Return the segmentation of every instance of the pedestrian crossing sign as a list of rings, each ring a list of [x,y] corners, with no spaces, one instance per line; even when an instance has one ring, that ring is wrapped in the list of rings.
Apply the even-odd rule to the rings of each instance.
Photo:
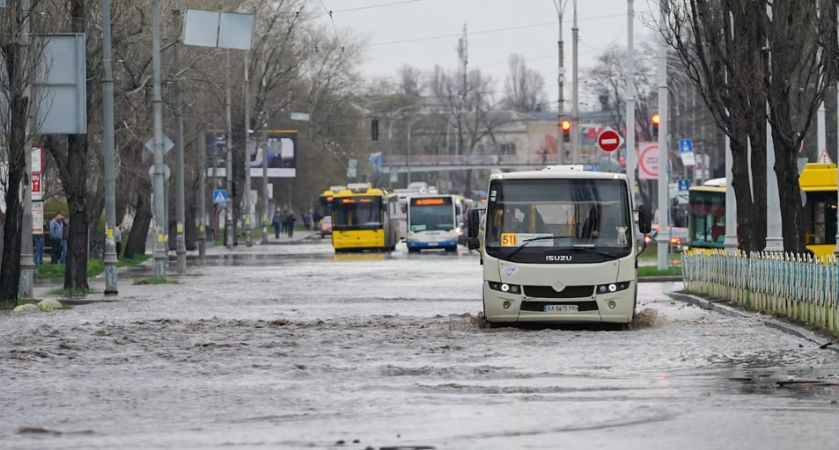
[[[228,200],[228,195],[226,189],[213,189],[213,204],[226,204]]]

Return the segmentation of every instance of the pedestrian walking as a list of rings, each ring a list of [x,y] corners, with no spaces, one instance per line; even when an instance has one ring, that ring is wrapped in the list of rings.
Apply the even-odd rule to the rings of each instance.
[[[272,225],[274,229],[275,239],[279,239],[281,229],[283,225],[283,220],[280,209],[276,209],[272,221]]]
[[[44,243],[44,238],[43,229],[39,233],[33,234],[34,244],[34,262],[36,265],[40,265],[43,263]]]
[[[319,211],[315,210],[313,213],[312,218],[312,229],[313,231],[317,231],[320,225],[320,222],[322,218]]]
[[[305,229],[310,230],[311,230],[311,222],[312,218],[311,214],[311,210],[310,210],[303,214],[303,222]]]
[[[290,238],[294,237],[293,236],[294,226],[296,219],[295,214],[294,216],[293,212],[289,211],[288,215],[286,217],[286,224],[288,236]]]
[[[61,245],[61,249],[60,264],[66,264],[67,254],[68,248],[68,244],[70,229],[69,218],[64,216],[63,220],[61,240],[60,245]]]
[[[63,217],[61,213],[57,212],[49,224],[49,235],[51,247],[51,264],[56,264],[60,262],[61,256],[63,229]]]

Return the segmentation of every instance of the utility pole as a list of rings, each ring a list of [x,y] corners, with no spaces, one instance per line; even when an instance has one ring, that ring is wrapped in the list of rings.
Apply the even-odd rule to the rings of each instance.
[[[557,12],[558,20],[558,80],[557,129],[556,140],[557,164],[564,164],[564,143],[563,132],[558,124],[563,120],[564,110],[564,81],[565,75],[564,71],[563,36],[562,24],[563,20],[564,4],[559,3],[567,0],[553,0]]]
[[[173,12],[175,27],[173,27],[175,35],[173,41],[173,57],[175,78],[173,82],[174,92],[174,106],[173,111],[176,123],[177,133],[175,145],[176,159],[175,183],[176,187],[176,239],[177,275],[186,275],[186,254],[184,225],[185,221],[184,172],[184,138],[183,107],[179,81],[176,75],[180,67],[179,54],[180,26],[180,11],[176,9]]]
[[[661,42],[658,79],[658,107],[660,119],[658,142],[659,147],[658,204],[659,233],[656,237],[657,245],[657,266],[660,271],[668,268],[669,264],[668,258],[669,254],[669,182],[668,178],[669,158],[669,111],[667,81],[667,45]],[[664,23],[666,11],[662,7],[661,12],[661,22]]]
[[[245,135],[244,144],[244,166],[245,178],[243,191],[242,193],[244,201],[243,207],[244,211],[244,223],[245,232],[246,246],[250,247],[253,245],[252,236],[252,219],[253,211],[251,197],[250,152],[250,105],[249,92],[250,88],[249,83],[249,49],[244,52],[244,76],[243,85],[244,107],[244,131]]]
[[[154,0],[152,8],[153,27],[152,46],[153,68],[153,94],[152,98],[153,116],[153,130],[154,166],[153,175],[155,241],[154,258],[155,277],[166,277],[166,267],[168,255],[168,240],[165,226],[164,179],[163,146],[163,118],[161,88],[161,60],[160,56],[161,44],[161,21],[160,0]]]
[[[112,67],[112,46],[110,0],[102,0],[102,24],[103,86],[103,147],[106,232],[104,262],[105,266],[105,295],[118,294],[117,264],[118,256],[116,252],[116,244],[114,235],[116,226],[115,195],[115,164],[114,131],[114,93]]]
[[[22,189],[22,200],[23,212],[21,232],[20,272],[18,292],[18,297],[22,299],[34,299],[33,289],[35,265],[33,255],[32,218],[32,194],[31,190],[32,168],[32,136],[34,120],[32,116],[33,106],[31,105],[32,95],[31,84],[34,78],[32,74],[32,68],[25,69],[26,76],[24,96],[31,101],[27,108],[24,145],[25,159],[25,174]],[[32,54],[31,47],[30,21],[31,13],[29,0],[21,0],[22,27],[21,32],[20,46],[24,49],[21,53],[26,54]]]
[[[225,78],[225,104],[226,126],[226,175],[228,196],[228,200],[225,206],[225,244],[228,249],[232,249],[235,230],[235,224],[233,224],[233,216],[232,212],[234,201],[233,190],[232,127],[231,94],[230,82],[229,78],[230,74],[230,50],[225,50],[225,72],[227,75]]]
[[[269,206],[268,205],[269,196],[268,189],[268,179],[267,175],[269,150],[267,137],[267,133],[263,133],[262,172],[262,200],[263,210],[261,216],[262,229],[261,242],[263,245],[268,243]]]
[[[465,153],[464,144],[464,140],[462,118],[467,99],[468,79],[468,53],[467,24],[463,25],[463,37],[459,40],[458,51],[459,61],[460,65],[461,87],[459,92],[460,96],[457,115],[458,132],[457,149],[457,155],[461,155]]]
[[[739,245],[737,234],[737,225],[736,214],[737,206],[736,199],[733,187],[733,155],[730,143],[730,138],[727,133],[725,136],[725,163],[726,183],[725,206],[725,236],[724,245],[727,250],[736,250]]]
[[[203,263],[206,256],[206,227],[207,223],[206,206],[206,155],[206,130],[200,133],[196,143],[196,149],[199,174],[199,178],[197,210],[199,220],[197,241],[199,253],[199,261]]]
[[[578,54],[579,32],[577,18],[577,0],[573,0],[573,7],[572,47],[572,116],[571,121],[572,125],[571,134],[572,163],[577,164],[582,163],[582,156],[580,150],[580,132],[579,128],[580,124],[579,115],[579,87],[578,64]]]
[[[784,251],[783,244],[779,190],[777,176],[774,171],[775,161],[774,144],[772,136],[772,128],[768,118],[771,112],[768,100],[765,106],[767,115],[766,128],[766,143],[767,199],[767,224],[766,251],[779,252]],[[772,8],[771,4],[767,4],[765,9],[770,20],[772,20]],[[767,65],[771,72],[772,57],[770,48]],[[767,47],[769,47],[769,43],[767,38]]]
[[[836,241],[836,246],[834,250],[834,255],[839,261],[839,208],[837,208],[837,219],[836,236],[835,243]],[[836,159],[833,160],[839,165],[839,113],[837,113],[837,152]],[[837,83],[837,105],[839,105],[839,83]],[[837,204],[839,204],[839,190],[837,190]],[[836,6],[837,10],[837,17],[839,17],[839,5]],[[839,170],[837,170],[837,181],[839,184]],[[837,32],[839,32],[839,23],[837,23]]]
[[[625,136],[626,174],[631,197],[634,204],[635,194],[635,169],[636,165],[635,142],[635,77],[634,44],[634,0],[628,0],[628,11],[627,24],[628,28],[627,43],[627,71],[626,126]]]

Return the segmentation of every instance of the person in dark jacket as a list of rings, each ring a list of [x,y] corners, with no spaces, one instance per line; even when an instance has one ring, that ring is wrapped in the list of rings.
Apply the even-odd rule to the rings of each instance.
[[[272,221],[272,225],[274,229],[275,239],[279,239],[280,235],[281,227],[283,227],[283,218],[279,209],[277,209],[274,214]]]
[[[294,227],[295,221],[296,223],[296,218],[293,212],[289,211],[286,217],[286,226],[289,239],[293,236]]]
[[[51,247],[51,264],[56,264],[60,262],[61,258],[62,241],[63,231],[63,217],[61,213],[57,212],[54,217],[49,223],[49,235]]]

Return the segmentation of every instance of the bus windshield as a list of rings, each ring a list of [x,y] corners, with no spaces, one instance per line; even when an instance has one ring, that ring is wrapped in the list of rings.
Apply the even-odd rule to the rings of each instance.
[[[450,231],[454,229],[454,217],[452,201],[452,197],[437,197],[433,198],[412,198],[410,205],[410,232],[435,231]]]
[[[490,187],[487,215],[486,245],[487,253],[498,258],[519,262],[543,263],[547,261],[586,262],[598,262],[628,255],[633,247],[632,230],[626,185],[622,180],[612,179],[515,179],[511,180],[494,180]],[[563,258],[545,258],[549,255],[567,255]]]
[[[335,198],[332,203],[333,215],[333,230],[368,229],[375,229],[382,228],[382,201],[380,197],[360,196],[353,197]]]
[[[691,247],[704,248],[723,248],[725,236],[725,192],[691,190],[689,194],[689,238]]]

